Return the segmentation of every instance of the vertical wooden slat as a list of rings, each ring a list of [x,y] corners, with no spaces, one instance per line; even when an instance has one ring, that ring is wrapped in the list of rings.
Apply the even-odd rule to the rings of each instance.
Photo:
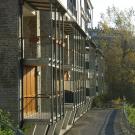
[[[33,113],[36,112],[36,74],[35,76],[36,71],[36,67],[30,66],[25,66],[24,69],[24,77],[23,75],[24,85],[23,83],[24,87],[24,114],[28,115]]]

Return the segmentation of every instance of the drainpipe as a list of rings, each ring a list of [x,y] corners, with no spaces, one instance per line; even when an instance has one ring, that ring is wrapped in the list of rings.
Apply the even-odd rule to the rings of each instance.
[[[53,39],[52,41],[53,33],[53,28],[52,15],[53,5],[52,4],[52,0],[50,0],[49,6],[50,8],[50,31],[49,35],[51,46],[51,108],[50,106],[51,112],[51,121],[53,125],[54,120],[53,115],[54,117],[54,101],[53,96],[54,98],[53,92],[54,94],[54,88],[53,75],[54,71],[53,73],[53,48],[54,50],[53,43]]]
[[[20,124],[19,122],[20,129],[23,125],[24,121],[23,114],[24,116],[23,111],[23,62],[22,62],[24,57],[24,53],[23,40],[23,0],[19,0],[19,33],[20,41],[21,51],[21,55],[19,61],[20,59],[20,87],[19,98],[21,99],[20,102],[20,107],[19,105],[20,113]]]
[[[36,56],[37,58],[41,58],[41,48],[40,33],[40,11],[37,11],[37,37],[39,37],[39,39],[37,43],[37,51]],[[41,66],[37,66],[37,94],[40,95],[41,93]],[[41,112],[41,98],[37,98],[38,110],[38,112]]]
[[[69,35],[67,35],[67,42],[68,50],[67,48],[68,52],[68,66],[70,63],[70,59],[69,54],[70,56],[69,47]]]
[[[57,86],[57,77],[58,79],[57,74],[57,58],[58,60],[57,55],[58,55],[57,48],[58,50],[57,41],[58,35],[57,31],[58,33],[57,25],[57,21],[58,17],[57,16],[58,14],[57,13],[56,0],[55,1],[55,11],[54,15],[55,25],[54,31],[55,43],[55,48],[54,46],[55,53],[55,57],[54,55],[55,61],[55,73],[54,71],[55,76],[54,80],[55,84],[54,82],[55,86],[54,85],[55,91],[54,89],[56,96],[56,102],[54,102],[54,105],[56,103],[56,107],[54,111],[55,111],[56,115],[56,123],[58,119],[58,99]]]
[[[62,68],[63,70],[62,75],[63,85],[62,83],[63,87],[63,111],[62,109],[63,113],[63,117],[65,114],[65,109],[64,111],[65,105],[65,97],[64,84],[64,48],[63,46],[62,53]],[[64,46],[64,14],[62,14],[62,42]]]

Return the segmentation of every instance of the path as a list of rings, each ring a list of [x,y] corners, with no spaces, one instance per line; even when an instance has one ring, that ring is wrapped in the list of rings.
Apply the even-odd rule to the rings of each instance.
[[[108,109],[100,110],[96,109],[98,110],[89,110],[82,118],[77,121],[70,131],[69,131],[64,135],[122,135],[120,128],[120,123],[119,125],[120,119],[120,110]]]

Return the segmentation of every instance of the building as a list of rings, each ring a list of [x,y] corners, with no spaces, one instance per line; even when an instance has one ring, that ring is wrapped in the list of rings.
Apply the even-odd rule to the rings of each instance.
[[[105,62],[104,55],[102,50],[103,48],[101,46],[102,43],[106,44],[108,46],[112,46],[114,44],[115,40],[119,38],[119,35],[117,31],[116,33],[116,31],[112,29],[112,32],[111,32],[107,34],[102,30],[99,28],[92,29],[94,28],[90,29],[89,28],[89,32],[92,38],[97,46],[96,53],[96,92],[97,90],[96,94],[97,92],[96,96],[97,95],[101,94],[107,91],[106,90],[107,87],[105,83]]]
[[[101,49],[96,49],[96,95],[100,95],[104,93],[105,91],[105,81],[104,77],[105,73],[105,64],[103,52],[102,53]]]
[[[79,0],[81,1],[73,0],[18,0],[10,1],[8,0],[1,3],[0,8],[1,13],[0,18],[0,68],[1,72],[0,79],[0,107],[10,113],[16,124],[20,125],[20,127],[28,128],[28,134],[33,134],[37,135],[41,134],[62,134],[81,116],[90,108],[92,97],[96,95],[95,76],[96,74],[95,69],[96,47],[92,41],[91,41],[88,29],[92,27],[92,16],[93,8],[90,0]],[[29,129],[27,125],[32,125]]]

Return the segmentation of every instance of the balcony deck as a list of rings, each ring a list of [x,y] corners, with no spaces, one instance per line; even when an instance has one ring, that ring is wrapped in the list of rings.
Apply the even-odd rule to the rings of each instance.
[[[37,120],[35,121],[41,120],[45,120],[46,121],[51,119],[51,113],[41,112],[35,112],[37,113],[28,114],[24,114],[24,119],[27,120]]]

